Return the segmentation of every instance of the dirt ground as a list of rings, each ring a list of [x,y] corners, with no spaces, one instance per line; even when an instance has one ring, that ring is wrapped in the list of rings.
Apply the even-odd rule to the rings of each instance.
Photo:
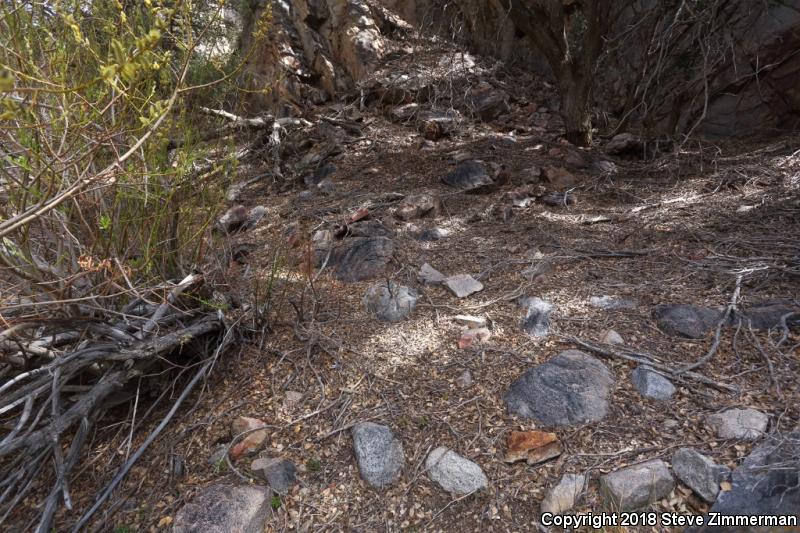
[[[730,302],[738,274],[742,274],[739,306],[775,299],[800,300],[800,138],[718,144],[693,141],[679,151],[651,160],[604,157],[600,148],[583,150],[561,143],[557,127],[519,131],[521,103],[504,123],[471,123],[435,143],[425,143],[417,129],[374,112],[360,122],[360,135],[350,137],[331,177],[335,192],[301,202],[302,181],[286,185],[258,181],[242,199],[247,206],[265,205],[270,214],[258,227],[227,244],[252,244],[245,266],[232,263],[223,278],[244,304],[262,305],[270,282],[271,328],[252,332],[219,360],[213,376],[182,410],[178,420],[148,450],[95,522],[96,530],[158,531],[167,529],[179,508],[208,483],[255,481],[246,457],[229,467],[207,462],[215,447],[230,440],[230,421],[237,416],[258,417],[270,427],[266,446],[257,455],[288,457],[299,469],[299,483],[273,507],[268,531],[546,531],[538,522],[540,501],[564,473],[588,473],[589,481],[579,512],[601,511],[596,478],[620,467],[653,458],[669,458],[678,447],[691,446],[733,469],[754,445],[716,440],[704,417],[727,407],[747,405],[771,415],[771,431],[793,429],[800,419],[800,337],[795,330],[778,349],[781,332],[724,331],[719,351],[699,372],[737,392],[687,381],[666,404],[640,397],[629,378],[634,365],[619,358],[599,356],[616,377],[609,415],[601,422],[555,430],[564,445],[561,457],[541,465],[503,462],[509,432],[534,428],[533,422],[510,415],[501,398],[513,380],[529,368],[577,345],[566,337],[597,341],[611,328],[622,335],[627,346],[676,366],[696,361],[709,350],[713,334],[700,341],[671,337],[656,328],[651,312],[658,304],[687,303],[724,307]],[[411,316],[396,324],[381,323],[366,313],[361,298],[374,280],[344,284],[324,270],[309,288],[305,259],[313,231],[339,223],[368,203],[370,215],[395,231],[395,255],[385,278],[420,290],[419,304]],[[383,492],[371,489],[359,478],[349,427],[367,419],[390,426],[403,444],[408,464],[400,481]],[[76,510],[91,506],[91,487],[103,486],[124,458],[132,411],[126,406],[98,426],[89,457],[72,483]],[[530,167],[565,166],[577,179],[571,206],[550,206],[537,202],[502,217],[506,196]],[[429,480],[424,471],[424,457],[437,446],[446,446],[479,464],[491,481],[488,491],[454,499]],[[464,194],[439,181],[455,164],[453,153],[466,150],[476,159],[503,164],[510,181],[489,194]],[[420,227],[441,227],[448,234],[439,240],[419,243],[393,214],[395,203],[379,201],[391,192],[407,195],[426,191],[443,199],[441,215],[410,221]],[[468,273],[479,278],[486,289],[460,300],[443,288],[422,286],[416,272],[425,261],[446,274]],[[538,340],[522,332],[521,296],[535,296],[555,304],[550,335]],[[492,336],[486,343],[458,349],[459,314],[482,315],[491,321]],[[680,484],[669,497],[654,504],[658,510],[697,513],[708,508]],[[637,301],[635,309],[602,310],[588,304],[591,297],[605,295]],[[131,444],[136,448],[169,406],[154,411]],[[618,167],[611,173],[590,170],[599,160],[610,160]],[[519,85],[519,102],[536,100],[535,89]],[[463,389],[455,381],[467,369],[475,382]],[[301,392],[303,400],[291,406],[285,401],[287,391]],[[156,396],[176,383],[166,380],[163,390],[143,391],[143,401]],[[71,512],[62,511],[59,523],[71,524]],[[539,264],[542,276],[525,273]]]

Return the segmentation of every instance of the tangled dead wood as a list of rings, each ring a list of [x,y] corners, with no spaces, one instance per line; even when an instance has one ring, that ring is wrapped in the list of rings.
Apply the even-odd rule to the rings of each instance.
[[[208,374],[216,358],[231,341],[233,336],[222,314],[205,306],[191,292],[204,284],[202,275],[192,274],[176,285],[158,306],[139,296],[123,308],[120,321],[107,325],[94,319],[62,321],[57,331],[42,337],[43,328],[35,319],[13,325],[0,333],[0,364],[5,382],[0,385],[0,436],[0,464],[4,465],[0,483],[0,525],[4,522],[29,492],[47,480],[52,479],[52,487],[41,511],[37,531],[50,531],[59,502],[72,509],[69,487],[70,473],[81,457],[87,437],[98,420],[112,407],[130,399],[133,395],[124,393],[126,384],[165,368],[191,365],[200,366],[162,423],[120,470],[110,488],[82,518],[76,529],[87,520],[170,419],[197,382]],[[53,466],[52,477],[46,465],[51,457]]]

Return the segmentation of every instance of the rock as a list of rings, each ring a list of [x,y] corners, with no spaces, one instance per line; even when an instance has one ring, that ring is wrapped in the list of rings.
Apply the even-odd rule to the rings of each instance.
[[[437,198],[429,194],[418,194],[409,196],[405,198],[399,203],[396,215],[400,220],[407,220],[424,217],[430,215],[436,216],[441,210],[441,201]]]
[[[765,302],[767,303],[756,304],[749,307],[737,315],[743,318],[745,324],[749,324],[753,329],[760,330],[765,330],[773,328],[782,328],[782,318],[786,315],[786,323],[787,327],[800,326],[800,307],[787,302]]]
[[[335,187],[333,183],[330,179],[326,178],[319,182],[316,186],[319,191],[326,195],[332,195],[335,191]]]
[[[669,380],[646,365],[638,365],[631,374],[631,380],[638,391],[645,397],[661,401],[665,401],[670,399],[676,390],[674,386]]]
[[[471,373],[469,370],[465,370],[456,378],[455,382],[457,386],[463,389],[468,388],[473,384],[473,378]]]
[[[551,167],[545,167],[543,174],[544,178],[550,185],[552,187],[559,190],[569,189],[575,187],[577,183],[573,175],[567,170],[561,167]]]
[[[711,510],[725,515],[797,515],[800,504],[800,430],[785,434],[773,434],[757,447],[752,452],[732,474],[732,490],[721,492]]]
[[[239,439],[229,452],[232,459],[236,460],[242,456],[257,451],[263,444],[267,437],[267,433],[266,429],[255,429],[261,427],[266,426],[266,423],[260,419],[248,417],[239,417],[234,419],[231,425],[231,437],[234,438],[243,433],[251,431]]]
[[[354,426],[351,431],[354,444],[354,449],[361,477],[370,485],[377,488],[383,488],[395,482],[400,476],[405,463],[405,458],[401,443],[394,435],[389,427],[369,422],[363,422]]]
[[[235,205],[228,209],[217,222],[217,227],[221,232],[226,234],[233,233],[242,229],[248,217],[248,210],[242,205]]]
[[[253,228],[267,215],[268,211],[266,207],[262,206],[257,206],[250,209],[247,214],[247,218],[242,229],[249,229]]]
[[[420,112],[418,116],[418,128],[422,133],[424,138],[430,140],[437,140],[451,133],[456,128],[461,117],[455,110],[447,112],[433,111]]]
[[[601,341],[606,344],[615,345],[623,345],[625,341],[623,337],[619,333],[614,330],[608,330],[603,336]]]
[[[595,307],[605,310],[630,309],[634,309],[638,307],[638,303],[635,300],[615,298],[607,295],[601,296],[594,296],[589,299],[589,304]]]
[[[398,322],[412,312],[416,305],[418,296],[416,290],[403,286],[396,285],[394,282],[380,282],[370,286],[364,297],[363,301],[367,311],[381,320],[389,322]]]
[[[297,198],[299,201],[306,202],[312,200],[314,196],[313,192],[309,190],[306,190],[299,193]]]
[[[484,286],[470,275],[463,274],[451,276],[446,278],[443,283],[457,298],[463,298],[480,291],[483,290]]]
[[[329,259],[329,253],[332,253],[334,242],[334,236],[332,230],[317,230],[312,236],[312,245],[314,256],[315,266],[320,267],[325,262],[326,258]]]
[[[469,315],[457,315],[453,317],[453,321],[454,320],[465,324],[471,328],[476,328],[485,327],[487,324],[487,320],[485,317],[481,317]]]
[[[442,273],[435,269],[429,263],[424,263],[417,274],[419,281],[426,285],[437,285],[443,283],[446,278]]]
[[[524,208],[534,203],[535,199],[527,188],[523,187],[523,188],[513,190],[506,193],[505,197],[510,202],[513,207]]]
[[[488,340],[491,336],[490,330],[484,327],[479,328],[473,328],[467,329],[462,332],[458,342],[458,347],[462,349],[466,348],[476,343],[482,343]]]
[[[460,494],[468,494],[487,487],[488,480],[480,466],[445,447],[438,447],[432,451],[426,459],[425,466],[430,478],[448,492]]]
[[[630,133],[621,133],[614,136],[606,145],[605,150],[606,154],[613,155],[631,154],[637,152],[641,156],[642,143],[636,136]]]
[[[556,434],[547,432],[537,431],[512,431],[507,440],[508,449],[504,461],[508,463],[513,463],[519,461],[524,460],[530,465],[537,464],[559,456],[562,452],[560,443]]]
[[[510,411],[523,417],[532,419],[542,426],[556,426],[573,425],[599,421],[606,416],[608,409],[608,400],[613,382],[613,375],[603,363],[583,352],[576,350],[566,350],[550,360],[527,371],[512,384],[504,399]]]
[[[648,506],[667,496],[676,486],[667,464],[658,458],[646,462],[624,468],[600,477],[600,491],[609,509],[615,512],[637,510]]]
[[[332,164],[327,164],[319,168],[318,168],[311,174],[304,176],[303,180],[306,186],[310,188],[317,186],[320,183],[326,178],[337,170],[336,166]]]
[[[287,459],[279,458],[262,458],[254,460],[251,464],[251,470],[255,472],[268,482],[271,489],[278,494],[285,495],[291,487],[296,481],[296,469],[293,463]]]
[[[472,160],[459,163],[454,170],[441,178],[442,182],[450,186],[466,191],[474,191],[481,190],[494,184],[484,164],[478,161]]]
[[[539,167],[534,165],[526,169],[519,174],[519,179],[522,184],[534,184],[539,183],[542,177],[542,169]]]
[[[206,487],[176,514],[172,529],[173,533],[192,533],[201,531],[205,533],[262,533],[270,510],[271,494],[267,488],[251,485],[233,485],[219,484]]]
[[[548,491],[541,505],[541,510],[543,513],[562,514],[576,506],[582,493],[585,482],[585,476],[580,474],[565,474],[561,479],[558,484]]]
[[[527,310],[521,326],[524,331],[530,335],[536,337],[543,337],[547,335],[549,331],[550,315],[554,309],[554,305],[537,297],[527,297],[520,302]]]
[[[673,471],[680,481],[690,488],[699,496],[708,503],[713,503],[716,499],[720,489],[720,482],[728,478],[730,474],[730,469],[715,462],[691,448],[681,448],[672,455],[672,467]]]
[[[769,419],[767,415],[756,410],[747,408],[749,409],[730,409],[723,412],[710,415],[707,419],[707,423],[715,432],[719,438],[726,439],[755,440],[761,437],[766,430]]]
[[[333,275],[341,281],[350,282],[361,281],[377,277],[383,274],[394,253],[394,242],[388,237],[377,236],[375,237],[359,237],[349,238],[334,247],[329,263],[333,266]]]
[[[456,152],[452,154],[453,160],[458,163],[473,159],[473,155],[470,151],[462,150]]]
[[[405,122],[415,117],[419,110],[420,106],[416,103],[409,103],[393,108],[391,112],[391,117],[398,121]]]
[[[654,312],[658,327],[666,333],[691,338],[702,338],[717,325],[723,314],[719,310],[693,305],[667,305],[657,307]]]

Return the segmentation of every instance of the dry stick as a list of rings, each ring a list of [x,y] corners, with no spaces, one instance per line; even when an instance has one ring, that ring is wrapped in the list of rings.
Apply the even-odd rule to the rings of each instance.
[[[736,281],[736,285],[730,302],[725,312],[719,321],[716,328],[714,341],[705,356],[694,363],[677,370],[673,374],[678,376],[700,367],[704,365],[713,358],[719,346],[721,339],[721,332],[723,327],[727,322],[732,312],[736,310],[737,302],[741,289],[741,285],[743,274],[738,274]]]
[[[601,347],[574,336],[562,336],[565,340],[579,345],[598,354],[610,357],[614,357],[646,365],[652,368],[666,372],[673,376],[680,378],[682,376],[677,375],[678,370],[661,363],[656,362],[652,359],[625,354],[606,347]],[[738,388],[725,384],[719,382],[702,375],[695,372],[688,371],[684,373],[686,377],[707,385],[732,392],[739,392]]]

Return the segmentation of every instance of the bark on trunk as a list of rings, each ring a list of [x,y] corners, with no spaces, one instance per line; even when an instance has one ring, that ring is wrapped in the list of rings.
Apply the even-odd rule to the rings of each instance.
[[[573,76],[559,78],[559,87],[561,98],[561,106],[560,113],[565,125],[565,138],[571,143],[578,146],[589,146],[592,141],[592,126],[589,105],[590,87],[585,83],[575,80]]]

